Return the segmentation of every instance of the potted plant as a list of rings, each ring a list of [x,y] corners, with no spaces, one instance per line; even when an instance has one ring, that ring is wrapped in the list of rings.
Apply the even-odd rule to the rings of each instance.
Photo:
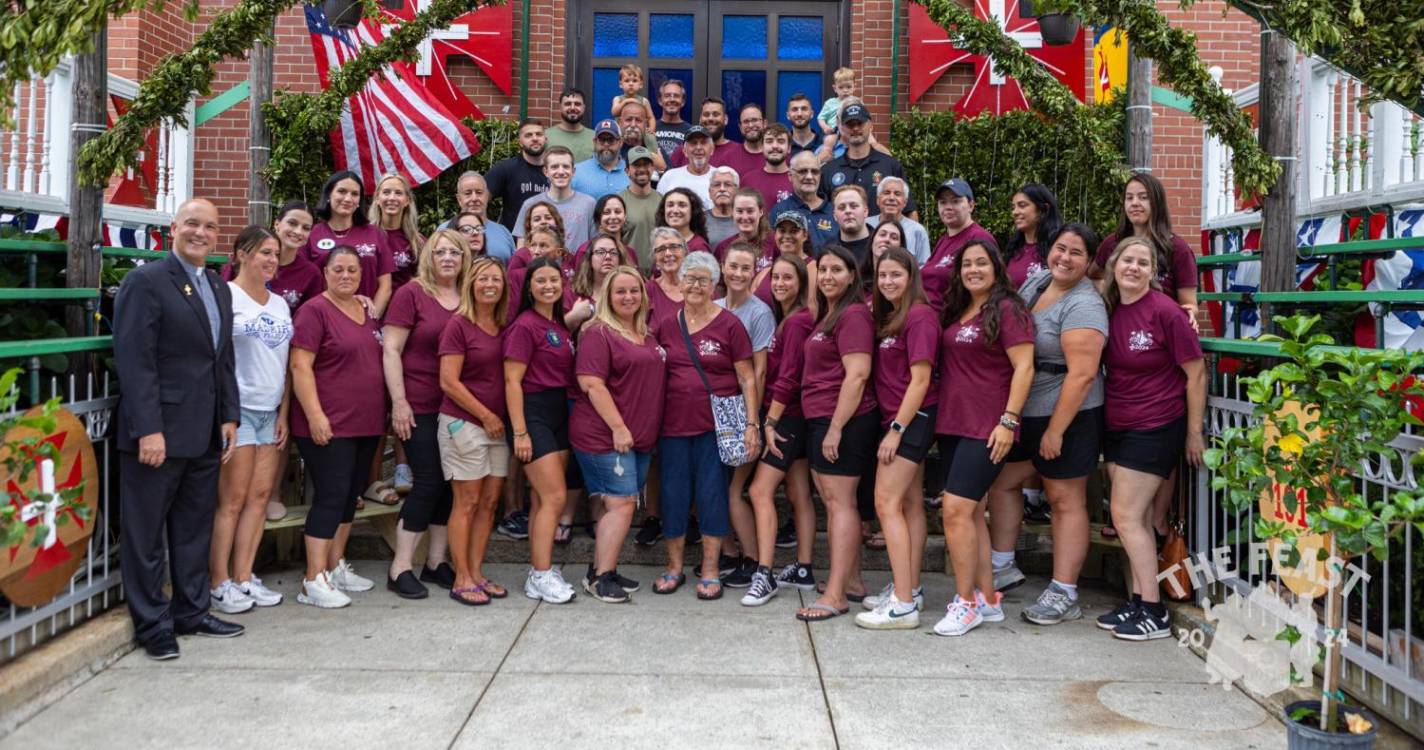
[[[15,413],[18,400],[17,380],[24,373],[19,367],[0,374],[0,442],[0,463],[4,472],[0,479],[13,481],[14,485],[22,487],[37,473],[43,475],[33,491],[6,491],[0,504],[0,550],[10,549],[24,542],[37,547],[43,544],[51,532],[44,519],[53,518],[58,525],[65,523],[73,516],[85,521],[89,520],[89,509],[83,501],[83,485],[54,491],[53,475],[60,462],[59,452],[53,444],[38,437],[10,438],[13,428],[27,428],[41,435],[50,435],[56,428],[55,414],[61,402],[57,396],[41,405],[37,413]]]
[[[1077,36],[1080,26],[1080,21],[1077,16],[1067,13],[1055,12],[1039,13],[1034,0],[1020,0],[1019,9],[1019,15],[1024,18],[1037,18],[1044,43],[1053,46],[1061,46],[1071,44]]]
[[[1312,550],[1338,574],[1343,563],[1369,554],[1384,560],[1390,541],[1410,524],[1424,532],[1424,490],[1414,489],[1385,497],[1365,494],[1355,474],[1364,463],[1398,453],[1388,445],[1408,425],[1424,425],[1414,413],[1424,395],[1424,383],[1413,376],[1424,370],[1424,352],[1335,347],[1330,337],[1313,332],[1320,316],[1292,316],[1278,321],[1286,337],[1262,336],[1260,340],[1278,343],[1283,361],[1255,376],[1241,378],[1258,421],[1252,426],[1226,429],[1203,457],[1213,471],[1212,488],[1221,492],[1227,509],[1238,513],[1256,506],[1264,494],[1280,486],[1291,490],[1279,493],[1287,521],[1265,513],[1257,515],[1254,532],[1262,540],[1278,540],[1288,565],[1316,562],[1299,556]],[[1321,700],[1300,702],[1285,707],[1290,747],[1371,747],[1374,741],[1373,718],[1362,709],[1346,705],[1340,684],[1342,638],[1329,635],[1344,632],[1342,581],[1326,577],[1323,669]],[[1309,535],[1326,535],[1328,547],[1316,548],[1301,544]],[[1424,462],[1417,454],[1408,460],[1417,465]],[[1287,632],[1280,637],[1290,640],[1300,634]]]

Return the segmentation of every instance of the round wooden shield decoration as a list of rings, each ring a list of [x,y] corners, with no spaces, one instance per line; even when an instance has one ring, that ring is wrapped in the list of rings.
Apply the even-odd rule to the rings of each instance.
[[[1328,534],[1301,534],[1296,537],[1296,547],[1303,556],[1293,568],[1283,564],[1288,560],[1283,540],[1276,538],[1266,540],[1275,569],[1290,590],[1302,596],[1317,597],[1326,592],[1329,572],[1325,561],[1316,559],[1315,550],[1329,549],[1331,539]],[[1300,530],[1309,528],[1304,489],[1288,487],[1273,480],[1270,488],[1263,494],[1259,502],[1259,512],[1267,519],[1281,522]],[[1282,412],[1295,413],[1299,424],[1304,424],[1307,418],[1306,412],[1298,403],[1288,402]],[[1267,446],[1278,444],[1279,434],[1268,422],[1265,426]],[[1321,439],[1320,429],[1305,430],[1307,440],[1313,441]],[[1288,495],[1294,497],[1294,511],[1287,501]],[[1282,451],[1289,454],[1289,447],[1282,445]]]
[[[18,426],[5,435],[6,442],[38,436],[55,447],[60,457],[54,471],[56,491],[83,485],[82,502],[88,509],[88,521],[82,520],[70,509],[46,512],[35,507],[29,500],[39,491],[40,471],[33,469],[23,483],[14,475],[4,479],[10,503],[31,528],[42,523],[56,530],[37,547],[32,544],[33,532],[28,529],[22,541],[15,546],[0,551],[0,589],[8,599],[18,605],[32,607],[47,603],[66,587],[85,557],[87,543],[98,515],[99,481],[94,451],[83,422],[68,410],[60,408],[55,414],[56,430],[47,437],[32,429]],[[25,416],[39,416],[40,408],[35,406]],[[59,523],[59,516],[68,516],[64,523]]]

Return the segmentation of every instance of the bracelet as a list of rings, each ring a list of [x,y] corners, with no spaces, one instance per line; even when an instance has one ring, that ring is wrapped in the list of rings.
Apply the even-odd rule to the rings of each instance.
[[[1015,418],[1021,418],[1021,414],[1017,412],[1011,411],[1006,409],[1002,414],[1009,415]]]
[[[526,431],[524,432],[513,432],[513,436],[517,438],[524,437],[528,437],[528,432]]]
[[[759,423],[753,422],[748,421],[747,426],[750,428],[759,429],[763,426]]]
[[[779,420],[775,419],[768,418],[765,422],[764,426],[773,428],[777,425]]]

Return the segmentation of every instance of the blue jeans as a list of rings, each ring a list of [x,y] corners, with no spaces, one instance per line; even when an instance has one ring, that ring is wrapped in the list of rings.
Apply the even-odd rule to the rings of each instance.
[[[651,460],[651,453],[627,452],[590,453],[574,449],[574,453],[583,476],[585,488],[589,495],[602,495],[610,497],[636,497],[644,486]]]
[[[728,506],[729,468],[720,461],[715,432],[710,431],[699,435],[687,437],[664,437],[659,440],[660,479],[663,532],[665,537],[671,539],[685,536],[691,508],[695,501],[701,533],[708,536],[723,537],[730,533]]]

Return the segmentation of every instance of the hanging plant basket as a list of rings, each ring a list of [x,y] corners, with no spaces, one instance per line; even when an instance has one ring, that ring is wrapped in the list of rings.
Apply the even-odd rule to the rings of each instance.
[[[1038,20],[1045,45],[1062,46],[1071,44],[1077,36],[1080,26],[1080,20],[1074,15],[1058,13],[1052,13],[1038,16]]]

